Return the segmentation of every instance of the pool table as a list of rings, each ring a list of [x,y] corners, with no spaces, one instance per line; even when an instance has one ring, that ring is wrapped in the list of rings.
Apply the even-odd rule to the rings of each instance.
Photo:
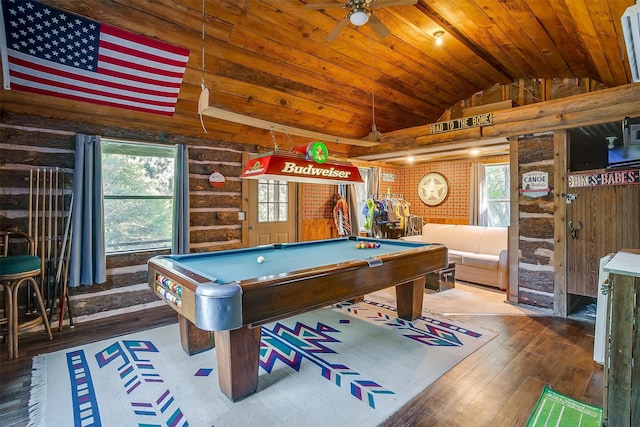
[[[412,321],[421,315],[426,274],[445,267],[447,263],[447,249],[444,245],[392,240],[381,240],[359,237],[347,237],[334,239],[294,243],[273,244],[241,249],[182,255],[155,256],[148,261],[149,285],[159,297],[178,312],[181,343],[186,352],[190,354],[216,347],[219,381],[222,392],[234,402],[257,391],[261,325],[267,323],[343,301],[358,299],[369,293],[396,285],[398,317]],[[360,249],[355,245],[380,243],[378,248]],[[259,262],[258,257],[263,257],[265,261]]]

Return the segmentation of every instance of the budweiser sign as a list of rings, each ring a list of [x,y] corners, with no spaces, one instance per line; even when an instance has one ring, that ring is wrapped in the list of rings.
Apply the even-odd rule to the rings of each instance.
[[[334,184],[339,184],[357,182],[363,182],[362,178],[359,172],[358,168],[348,163],[343,163],[327,161],[320,164],[309,160],[304,156],[274,152],[270,154],[250,160],[240,177],[247,179],[274,179],[300,182]]]

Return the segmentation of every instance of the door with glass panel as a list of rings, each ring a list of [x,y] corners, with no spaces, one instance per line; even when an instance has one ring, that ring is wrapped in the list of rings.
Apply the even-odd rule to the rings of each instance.
[[[247,215],[249,238],[249,246],[253,246],[272,243],[278,243],[295,242],[297,225],[296,217],[297,207],[296,188],[294,183],[278,180],[258,180],[250,179],[248,197],[249,203]]]

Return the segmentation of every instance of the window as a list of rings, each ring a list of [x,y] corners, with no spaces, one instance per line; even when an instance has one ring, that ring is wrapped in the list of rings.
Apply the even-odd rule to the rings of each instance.
[[[175,147],[106,140],[102,141],[102,167],[105,225],[105,245],[107,253],[147,250],[153,250],[171,248],[174,193],[174,179]]]
[[[487,210],[487,218],[488,226],[499,227],[505,227],[509,226],[510,220],[510,205],[509,201],[510,191],[510,183],[509,164],[491,164],[485,165],[486,194]]]
[[[288,206],[289,202],[288,193],[288,182],[279,180],[266,180],[260,179],[258,182],[258,222],[284,222],[288,221]]]

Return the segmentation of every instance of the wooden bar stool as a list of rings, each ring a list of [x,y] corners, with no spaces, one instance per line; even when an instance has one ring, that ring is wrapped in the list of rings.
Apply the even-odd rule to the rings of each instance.
[[[29,329],[43,322],[49,341],[53,338],[44,303],[40,289],[35,279],[41,272],[41,259],[34,255],[35,243],[32,237],[25,233],[17,231],[0,231],[0,239],[3,249],[0,259],[0,285],[4,289],[5,305],[5,317],[3,321],[6,325],[7,332],[8,354],[9,359],[18,358],[18,333],[23,330]],[[31,285],[36,297],[36,301],[40,312],[40,316],[27,322],[19,323],[18,308],[18,300],[19,288],[24,284]],[[26,248],[27,254],[22,255],[14,254],[18,248]]]

